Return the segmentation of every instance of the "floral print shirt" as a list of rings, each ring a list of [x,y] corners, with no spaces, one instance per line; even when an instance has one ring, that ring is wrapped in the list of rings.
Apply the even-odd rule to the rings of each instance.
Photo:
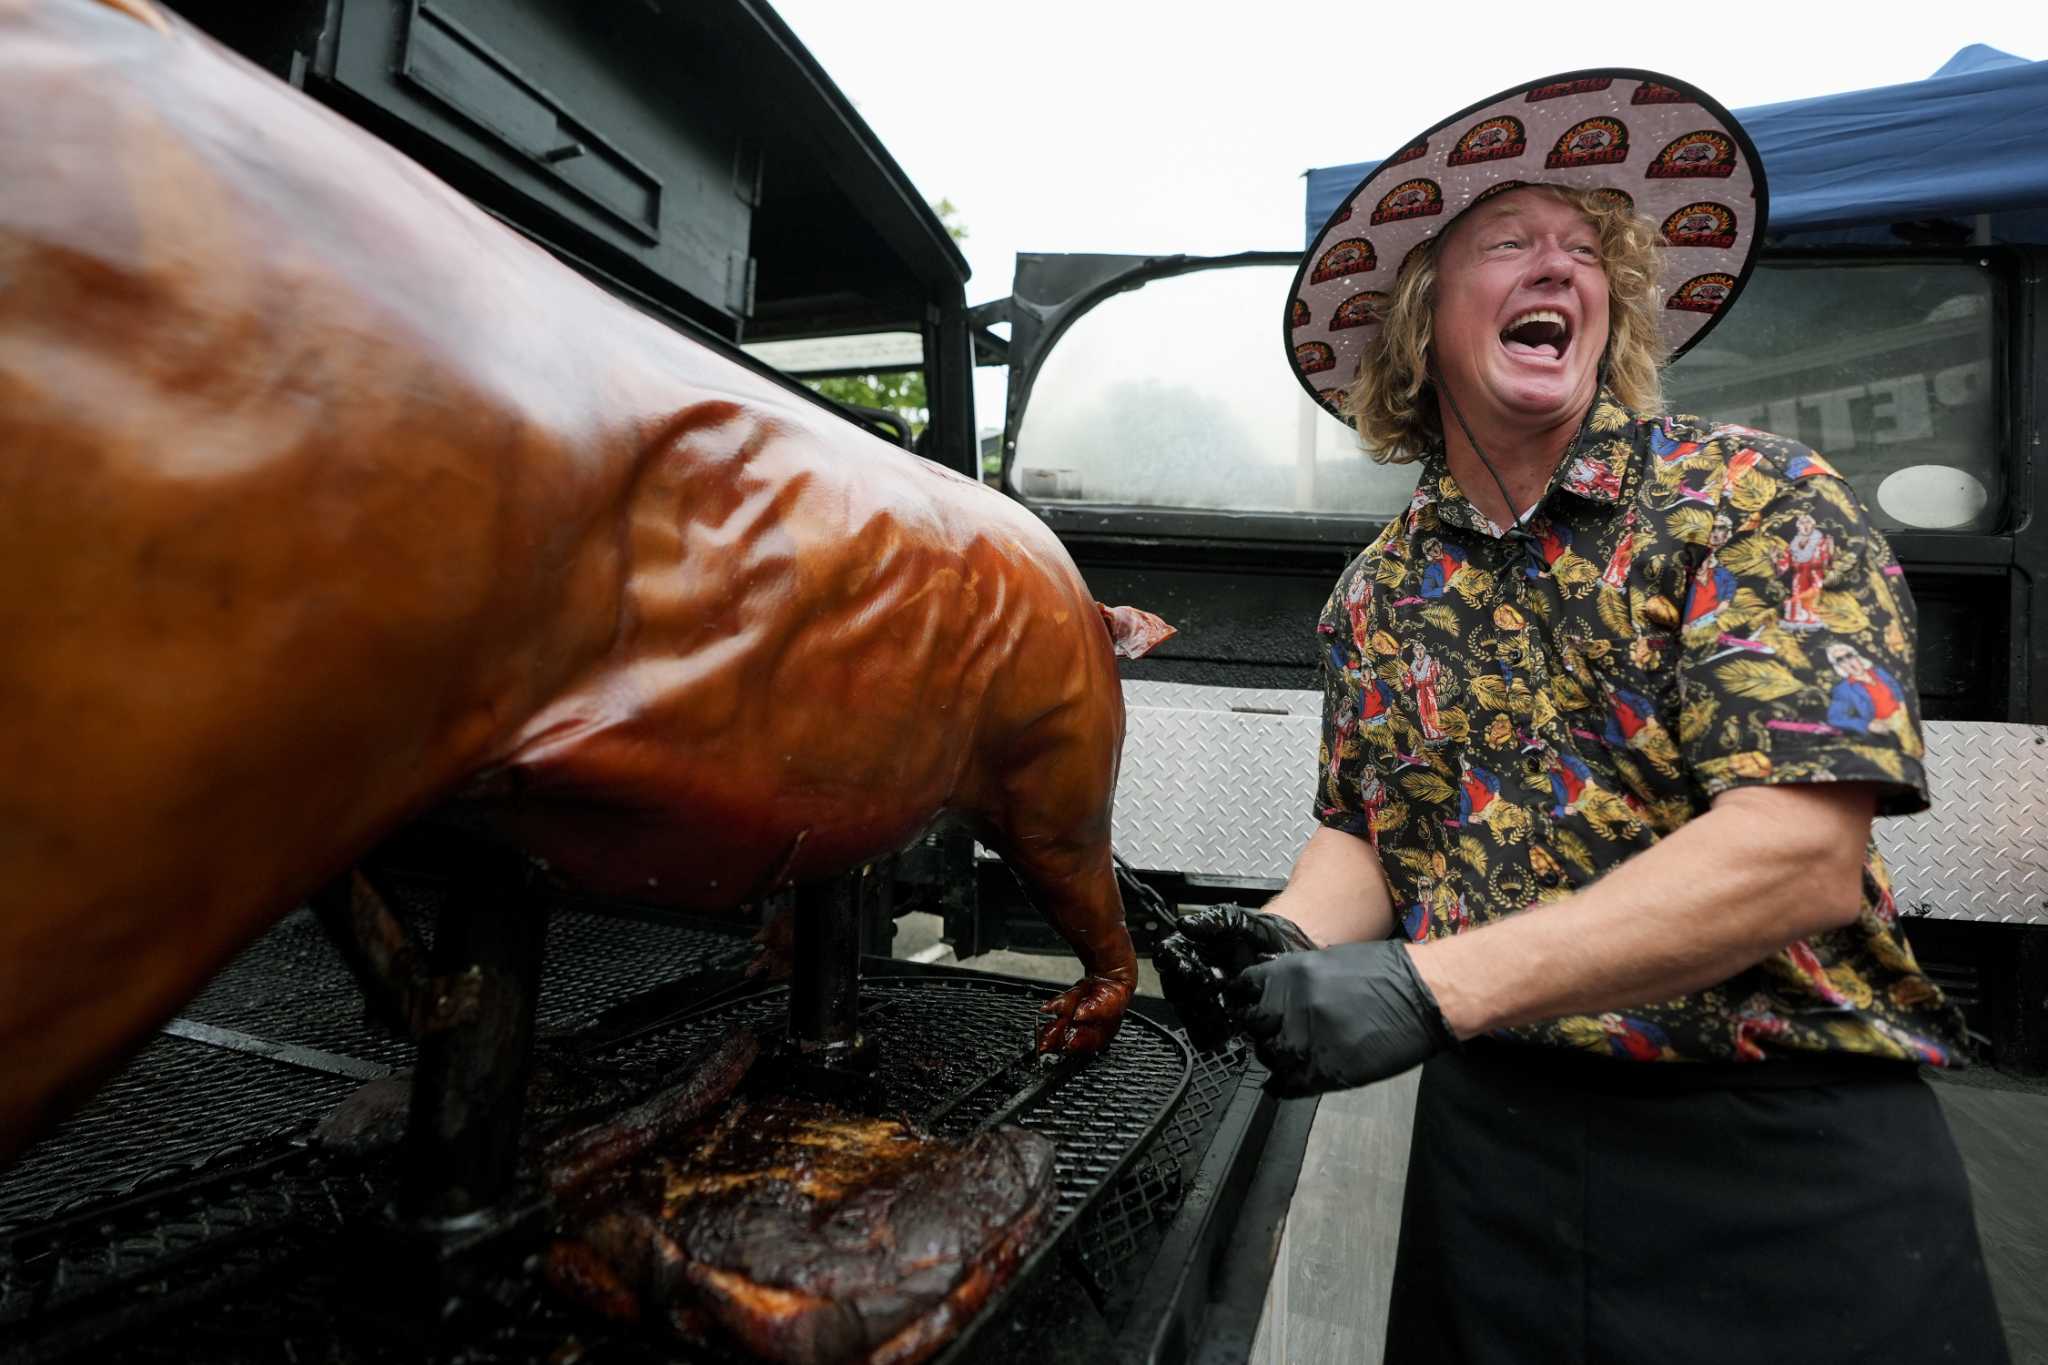
[[[1571,893],[1706,811],[1715,795],[1739,785],[1855,781],[1881,785],[1879,815],[1907,815],[1927,808],[1913,664],[1914,611],[1897,563],[1847,483],[1818,455],[1798,443],[1751,429],[1629,412],[1603,391],[1520,536],[1505,536],[1461,494],[1439,448],[1425,455],[1411,506],[1344,570],[1320,620],[1326,687],[1317,819],[1375,843],[1404,933],[1416,942],[1450,935]],[[1644,1061],[1756,1059],[1844,1051],[1950,1065],[1962,1040],[1961,1020],[1919,968],[1899,931],[1885,866],[1873,845],[1865,856],[1862,912],[1855,924],[1796,943],[1719,985],[1662,1003],[1502,1031],[1510,1039]]]

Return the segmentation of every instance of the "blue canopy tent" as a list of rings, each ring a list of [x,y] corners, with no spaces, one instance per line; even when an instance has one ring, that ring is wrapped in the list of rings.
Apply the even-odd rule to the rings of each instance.
[[[1978,44],[1964,48],[1927,80],[1736,110],[1762,156],[1771,189],[1769,242],[1787,245],[1851,244],[1898,245],[1902,240],[2048,243],[2048,144],[2040,131],[2048,125],[2048,61],[2030,61]],[[1307,233],[1310,241],[1345,196],[1379,163],[1361,162],[1307,172]]]

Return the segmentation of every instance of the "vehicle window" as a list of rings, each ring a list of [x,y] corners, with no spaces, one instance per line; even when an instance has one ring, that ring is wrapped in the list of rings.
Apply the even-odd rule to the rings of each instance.
[[[772,367],[797,377],[829,376],[917,368],[923,365],[922,337],[917,332],[885,332],[745,343],[741,349]]]
[[[1009,477],[1013,489],[1031,502],[1045,503],[1391,516],[1406,506],[1416,482],[1413,467],[1376,465],[1360,450],[1355,436],[1316,407],[1288,371],[1280,344],[1279,309],[1293,275],[1292,267],[1251,265],[1167,277],[1107,299],[1073,323],[1059,339],[1037,375],[1017,436]]]
[[[929,421],[929,403],[923,366],[923,340],[918,332],[879,332],[747,343],[742,348],[751,356],[797,380],[827,399],[854,409],[887,415],[879,423],[863,417],[865,424],[886,438],[907,446],[913,443]]]
[[[1882,528],[1992,530],[2002,519],[2004,496],[1994,404],[1992,280],[1988,271],[1968,262],[1892,263],[1763,264],[1724,323],[1667,373],[1666,394],[1670,409],[1789,435],[1815,448],[1850,480]]]

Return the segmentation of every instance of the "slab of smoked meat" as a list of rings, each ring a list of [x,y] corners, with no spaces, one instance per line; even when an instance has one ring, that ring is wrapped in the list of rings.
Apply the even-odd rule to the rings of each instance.
[[[949,1340],[1011,1275],[1048,1217],[1053,1201],[1053,1147],[1047,1138],[1018,1128],[995,1129],[958,1143],[924,1136],[899,1121],[855,1116],[810,1101],[739,1101],[662,1152],[639,1160],[588,1189],[571,1237],[555,1243],[548,1269],[555,1286],[600,1313],[700,1337],[710,1325],[755,1355],[791,1365],[912,1365]]]

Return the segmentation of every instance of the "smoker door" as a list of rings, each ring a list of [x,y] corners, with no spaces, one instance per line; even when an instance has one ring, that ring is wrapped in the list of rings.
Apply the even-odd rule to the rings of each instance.
[[[551,223],[547,237],[571,242],[612,270],[662,281],[696,301],[701,319],[732,337],[751,310],[750,222],[760,194],[760,157],[738,120],[721,116],[720,34],[713,28],[691,40],[642,7],[478,0],[345,0],[332,36],[332,82],[373,109],[386,135],[403,128],[405,146],[451,183],[515,221]]]

